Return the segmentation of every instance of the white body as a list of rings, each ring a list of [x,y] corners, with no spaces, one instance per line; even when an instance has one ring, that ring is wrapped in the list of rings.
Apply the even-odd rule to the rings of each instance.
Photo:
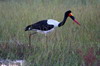
[[[54,25],[54,29],[53,27],[52,29],[47,31],[35,30],[36,31],[39,33],[46,34],[52,31],[57,27],[58,27],[58,26],[60,22],[57,21],[52,19],[48,19],[47,22],[49,25]]]
[[[56,26],[57,28],[60,22],[57,21],[52,19],[48,19],[47,23],[51,25],[54,25],[54,29]]]

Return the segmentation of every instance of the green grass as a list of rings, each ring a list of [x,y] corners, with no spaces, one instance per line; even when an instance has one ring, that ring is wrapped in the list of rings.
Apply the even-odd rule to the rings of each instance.
[[[29,66],[79,66],[83,64],[84,66],[85,62],[82,58],[76,51],[79,49],[83,50],[84,54],[85,53],[89,50],[87,49],[93,47],[94,49],[94,55],[96,56],[97,60],[100,59],[100,52],[99,54],[100,48],[100,6],[100,0],[77,0],[62,0],[64,1],[56,0],[14,0],[4,0],[0,1],[0,48],[0,58],[7,59],[23,59],[27,60],[30,64]],[[58,28],[54,31],[49,34],[48,33],[48,37],[47,41],[46,38],[44,35],[40,34],[38,34],[32,37],[32,47],[30,48],[26,45],[28,45],[28,34],[32,32],[25,32],[24,29],[27,25],[34,23],[40,20],[47,19],[54,19],[60,21],[58,22],[62,21],[64,14],[65,11],[70,10],[68,9],[72,10],[73,13],[76,18],[81,24],[81,26],[79,26],[75,24],[73,24],[73,22],[69,17],[65,25],[60,28]],[[99,61],[97,61],[92,65],[96,66],[96,63]]]

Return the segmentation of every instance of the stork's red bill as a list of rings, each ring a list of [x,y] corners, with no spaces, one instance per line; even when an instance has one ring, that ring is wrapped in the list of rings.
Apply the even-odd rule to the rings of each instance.
[[[68,13],[70,14],[68,15],[76,24],[80,25],[80,24],[75,18],[72,13]]]

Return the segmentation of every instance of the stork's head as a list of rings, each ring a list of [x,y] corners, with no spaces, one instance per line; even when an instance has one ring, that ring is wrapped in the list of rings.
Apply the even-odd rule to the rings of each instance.
[[[76,20],[71,11],[72,10],[69,10],[65,12],[65,17],[70,17],[73,21],[79,25],[81,24]]]

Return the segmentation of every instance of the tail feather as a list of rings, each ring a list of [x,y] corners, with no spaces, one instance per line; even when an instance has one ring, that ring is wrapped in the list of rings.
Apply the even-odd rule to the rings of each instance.
[[[25,29],[25,31],[27,31],[31,30],[31,25],[28,25]]]

